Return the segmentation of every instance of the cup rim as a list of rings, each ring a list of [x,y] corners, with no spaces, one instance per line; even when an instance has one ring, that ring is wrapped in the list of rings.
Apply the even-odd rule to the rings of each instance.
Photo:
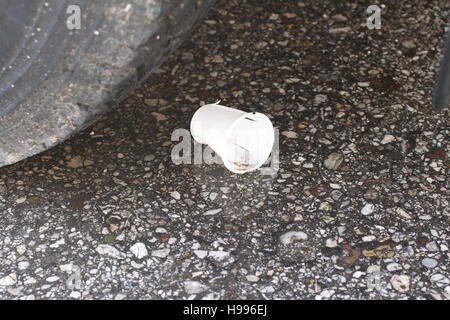
[[[247,112],[235,120],[227,130],[224,136],[224,142],[228,141],[228,138],[237,124],[245,118],[249,116],[254,116],[256,115],[265,121],[268,131],[274,132],[273,124],[270,120],[265,114],[258,112]],[[258,162],[258,163],[247,170],[237,170],[235,165],[231,164],[233,163],[227,159],[223,158],[223,162],[227,169],[235,173],[239,173],[240,174],[253,171],[257,169],[263,165],[269,156],[272,150],[274,142],[274,137],[272,137],[271,142],[271,146],[270,146],[268,154],[264,156],[264,160]]]

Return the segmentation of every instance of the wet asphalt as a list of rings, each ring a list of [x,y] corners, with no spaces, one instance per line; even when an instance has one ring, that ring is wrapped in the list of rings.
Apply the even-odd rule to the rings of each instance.
[[[442,47],[449,4],[442,1],[388,1],[381,9],[381,30],[366,28],[368,2],[282,1],[219,1],[178,50],[117,109],[101,117],[98,122],[53,149],[0,170],[0,299],[449,299],[450,145],[449,111],[435,112],[431,109],[431,96]],[[200,105],[218,101],[227,106],[268,114],[279,134],[268,170],[239,175],[229,172],[220,164],[173,163],[172,149],[180,143],[172,134],[189,128],[190,118]],[[185,142],[192,147],[191,163],[202,151],[201,145],[193,145],[187,137]]]

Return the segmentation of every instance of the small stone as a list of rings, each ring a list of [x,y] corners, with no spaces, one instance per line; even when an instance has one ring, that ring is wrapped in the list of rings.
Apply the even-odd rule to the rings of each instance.
[[[374,209],[374,205],[372,204],[367,204],[362,208],[361,213],[364,215],[371,215],[369,214],[373,213]]]
[[[65,244],[65,239],[60,239],[58,240],[54,243],[49,246],[51,248],[58,248],[60,246]]]
[[[296,14],[294,13],[284,13],[283,16],[285,16],[287,18],[292,18],[296,17]]]
[[[76,156],[72,158],[66,163],[67,167],[72,168],[74,169],[79,168],[83,166],[83,161],[81,157],[82,156]]]
[[[170,192],[170,194],[174,199],[179,200],[181,199],[181,196],[179,192],[177,191],[172,191],[174,192]]]
[[[17,281],[17,275],[14,273],[12,273],[2,278],[0,278],[0,286],[10,286],[14,285]]]
[[[337,152],[330,154],[324,162],[324,166],[328,169],[331,170],[335,170],[340,166],[344,159],[343,155],[341,153]]]
[[[95,162],[92,160],[87,159],[86,161],[85,159],[83,163],[85,167],[94,165]]]
[[[81,293],[77,291],[73,291],[72,293],[71,291],[70,297],[74,298],[75,299],[79,299],[81,297]]]
[[[385,135],[381,142],[382,145],[387,144],[395,140],[395,137],[392,135]]]
[[[285,245],[287,245],[297,241],[300,241],[307,240],[308,237],[307,236],[304,232],[298,231],[289,231],[280,236],[280,242]]]
[[[148,253],[146,246],[141,242],[136,242],[130,249],[130,251],[139,259],[141,259],[149,254]]]
[[[53,276],[49,277],[45,280],[48,282],[55,282],[59,280],[59,277],[57,276]]]
[[[333,200],[337,201],[342,197],[343,193],[341,191],[337,190],[333,190],[331,193],[331,196]]]
[[[207,287],[197,281],[185,281],[184,286],[185,289],[188,294],[198,294],[203,292],[207,290]]]
[[[397,209],[396,207],[396,213],[403,217],[403,218],[407,219],[411,219],[411,216],[402,208],[398,207]]]
[[[17,251],[19,255],[21,255],[25,253],[26,251],[26,246],[24,245],[18,245],[16,248]]]
[[[74,264],[69,263],[68,264],[60,265],[60,270],[64,272],[70,272],[68,273],[72,272],[74,266],[72,265]]]
[[[413,40],[406,40],[402,42],[402,44],[405,48],[410,49],[415,48],[416,46]]]
[[[124,257],[124,254],[112,246],[110,245],[102,244],[98,246],[97,246],[96,250],[99,254],[109,256],[114,258],[121,259]]]
[[[158,99],[145,99],[144,102],[146,105],[155,107],[156,106],[158,105]]]
[[[364,198],[367,200],[374,200],[378,198],[378,191],[374,189],[370,189],[364,194]]]
[[[332,28],[328,31],[332,34],[347,33],[351,32],[351,28],[349,27],[343,27],[339,28]]]
[[[386,267],[387,270],[391,272],[397,271],[402,269],[402,266],[400,264],[396,263],[389,263]]]
[[[155,159],[155,155],[151,154],[147,155],[144,157],[144,160],[145,162],[149,162]]]
[[[154,118],[158,121],[164,121],[168,119],[168,117],[163,114],[157,112],[153,112],[151,113]]]
[[[345,22],[347,21],[347,17],[343,16],[345,15],[340,14],[336,14],[336,15],[331,16],[331,19],[338,22]]]
[[[12,295],[17,296],[22,295],[22,291],[24,287],[22,286],[15,288],[7,288],[7,292],[11,294]]]
[[[401,293],[405,293],[409,291],[410,285],[410,277],[406,275],[395,275],[391,277],[390,281],[393,288],[397,291]]]
[[[24,203],[25,202],[27,198],[25,197],[23,197],[16,200],[17,205],[18,204]]]
[[[246,277],[247,281],[252,282],[257,282],[259,281],[259,277],[258,277],[254,275],[247,275]]]
[[[120,293],[118,293],[114,298],[114,300],[123,300],[127,297],[126,294]]]
[[[161,258],[165,258],[169,255],[170,251],[170,249],[162,249],[158,250],[153,250],[151,256]]]
[[[439,251],[439,247],[437,245],[435,241],[430,241],[432,242],[429,242],[425,245],[426,249],[432,252],[436,252]]]
[[[225,194],[229,193],[230,189],[229,187],[220,187],[220,190]]]
[[[289,83],[297,83],[301,81],[301,79],[297,78],[289,78],[284,80],[286,81],[284,82]]]
[[[442,274],[435,274],[430,277],[430,281],[436,283],[437,285],[444,286],[449,284],[450,283],[450,279],[444,275]]]
[[[379,273],[381,270],[380,266],[376,265],[372,265],[368,266],[366,271],[368,274]]]
[[[194,252],[197,257],[201,259],[205,258],[208,254],[208,251],[204,250],[194,250]]]
[[[225,251],[210,251],[208,255],[209,257],[213,258],[218,261],[222,261],[229,257],[230,255],[230,253]]]
[[[38,281],[34,278],[32,277],[28,277],[22,282],[27,285],[30,284],[34,284]]]
[[[269,16],[269,20],[275,20],[279,19],[279,14],[273,13]]]
[[[424,258],[422,261],[422,265],[423,265],[428,268],[430,269],[435,268],[438,264],[437,260],[430,258]]]
[[[336,239],[332,239],[331,238],[327,239],[325,244],[326,246],[327,247],[332,248],[337,247],[338,244]]]
[[[330,289],[324,289],[320,294],[321,297],[326,298],[330,298],[335,292],[334,290]]]
[[[224,62],[224,60],[222,56],[220,55],[215,55],[211,60],[211,62],[216,63],[223,64]]]
[[[219,300],[220,298],[220,294],[214,292],[206,294],[203,298],[202,296],[202,300]]]
[[[327,95],[321,94],[319,94],[315,96],[314,99],[313,103],[317,105],[322,103],[326,101],[327,101],[328,98]]]
[[[389,258],[395,256],[395,252],[389,244],[385,245],[382,245],[374,249],[370,250],[363,250],[362,253],[364,256],[369,257]]]
[[[222,210],[220,207],[219,209],[215,209],[206,211],[204,214],[205,216],[216,215],[216,214],[221,212]]]
[[[296,132],[292,131],[283,131],[281,134],[286,137],[289,138],[294,139],[298,137],[298,134]]]
[[[22,261],[18,263],[18,266],[19,270],[24,270],[28,268],[29,266],[29,262],[27,261]]]
[[[214,201],[218,195],[219,194],[215,192],[211,192],[209,196],[209,199],[212,201]]]
[[[368,236],[363,236],[362,239],[364,242],[370,242],[375,240],[377,238],[373,235],[366,235]]]
[[[124,181],[113,176],[112,178],[114,182],[115,183],[122,186],[126,187],[127,185],[125,181],[124,183]]]

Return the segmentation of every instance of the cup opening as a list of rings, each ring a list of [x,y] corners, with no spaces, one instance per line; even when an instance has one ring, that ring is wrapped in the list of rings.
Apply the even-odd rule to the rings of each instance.
[[[247,113],[235,121],[227,131],[224,141],[225,141],[223,160],[226,167],[233,172],[238,173],[243,173],[255,170],[265,163],[271,152],[274,141],[274,130],[271,121],[264,115],[260,113]]]

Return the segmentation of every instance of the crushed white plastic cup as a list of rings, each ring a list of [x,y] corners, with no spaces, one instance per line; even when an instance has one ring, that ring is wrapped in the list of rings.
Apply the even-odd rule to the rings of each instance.
[[[274,142],[274,128],[269,118],[262,113],[252,112],[245,112],[240,110],[219,105],[220,101],[214,104],[208,104],[201,107],[194,113],[190,126],[191,134],[196,141],[200,143],[209,145],[222,159],[226,168],[235,173],[243,173],[255,170],[263,165],[270,155]]]

